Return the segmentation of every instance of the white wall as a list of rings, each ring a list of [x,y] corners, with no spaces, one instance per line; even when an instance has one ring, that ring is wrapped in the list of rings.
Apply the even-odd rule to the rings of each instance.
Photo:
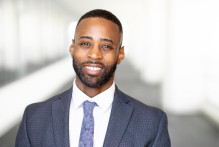
[[[6,68],[10,70],[21,70],[30,64],[42,64],[47,61],[58,58],[67,54],[69,52],[65,49],[69,47],[68,41],[67,30],[68,24],[73,18],[74,20],[73,14],[69,14],[67,10],[65,10],[59,6],[56,2],[52,2],[52,0],[34,0],[26,1],[2,0],[0,3],[0,33],[0,56],[1,60],[0,67]]]
[[[16,14],[16,8],[12,1],[0,1],[0,20],[1,18],[0,25],[0,40],[1,38],[0,45],[0,66],[7,66],[7,68],[12,69],[18,68],[16,66],[16,64],[18,50],[13,50],[18,46],[18,42],[19,43],[17,39],[18,35],[18,24]]]
[[[164,108],[173,113],[178,113],[183,114],[196,112],[200,110],[205,100],[210,100],[214,103],[219,100],[215,97],[219,97],[219,93],[214,90],[218,85],[219,78],[218,69],[219,58],[218,53],[218,40],[219,10],[218,12],[219,2],[215,0],[201,0],[203,1],[195,0],[171,0],[169,6],[169,39],[167,53],[166,70],[163,85],[163,102]]]
[[[57,91],[62,88],[70,81],[72,81],[75,74],[72,67],[72,60],[70,56],[41,69],[23,78],[13,82],[5,86],[0,89],[0,114],[1,118],[0,125],[0,137],[1,137],[14,126],[19,123],[22,117],[24,110],[29,104],[37,102],[43,101],[54,95]]]

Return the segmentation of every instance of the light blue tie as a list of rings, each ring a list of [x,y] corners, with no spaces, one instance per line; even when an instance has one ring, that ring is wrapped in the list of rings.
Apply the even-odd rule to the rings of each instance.
[[[98,105],[94,102],[85,101],[84,103],[83,101],[83,106],[84,114],[81,130],[79,143],[79,147],[93,147],[93,143],[94,129],[94,123],[93,110],[95,106],[96,106]]]

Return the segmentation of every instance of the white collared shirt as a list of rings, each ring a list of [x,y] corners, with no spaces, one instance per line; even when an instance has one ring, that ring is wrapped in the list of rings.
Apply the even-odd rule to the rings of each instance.
[[[92,98],[89,97],[78,88],[74,79],[73,85],[73,89],[72,98],[70,106],[69,121],[69,133],[70,147],[78,147],[80,135],[81,127],[83,119],[83,108],[82,103],[87,100],[93,102],[97,102],[95,103],[99,106],[96,106],[93,111],[94,121],[94,146],[92,147],[102,147],[103,145],[107,129],[111,111],[113,99],[114,99],[115,87],[115,83],[112,84],[110,88]]]

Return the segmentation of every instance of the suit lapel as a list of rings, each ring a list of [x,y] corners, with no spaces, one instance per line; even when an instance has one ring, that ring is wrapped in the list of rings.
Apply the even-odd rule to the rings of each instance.
[[[52,112],[53,126],[55,142],[57,147],[69,147],[69,113],[70,103],[72,95],[72,88],[69,89],[69,90],[58,96],[59,97],[52,105]]]
[[[133,112],[133,107],[127,104],[129,100],[125,98],[125,96],[119,91],[117,87],[116,88],[116,89],[113,103],[111,113],[107,131],[105,138],[104,145],[102,146],[107,147],[111,146],[116,147],[118,146],[121,140],[123,135],[125,132]]]

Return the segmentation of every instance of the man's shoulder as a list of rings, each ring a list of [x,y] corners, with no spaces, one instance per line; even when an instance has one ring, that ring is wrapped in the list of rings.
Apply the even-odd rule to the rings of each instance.
[[[68,89],[54,96],[53,96],[46,100],[40,102],[34,103],[31,104],[26,107],[27,110],[30,111],[38,111],[36,110],[42,111],[44,110],[45,112],[48,108],[48,110],[52,110],[51,109],[52,104],[58,100],[68,101],[67,100],[68,97],[70,97],[68,96],[72,94],[72,87]]]
[[[155,117],[162,117],[160,116],[165,115],[165,112],[159,108],[152,106],[146,104],[129,95],[128,95],[123,92],[119,90],[118,89],[119,96],[129,105],[134,108],[135,113],[137,113],[139,115],[145,115]]]

